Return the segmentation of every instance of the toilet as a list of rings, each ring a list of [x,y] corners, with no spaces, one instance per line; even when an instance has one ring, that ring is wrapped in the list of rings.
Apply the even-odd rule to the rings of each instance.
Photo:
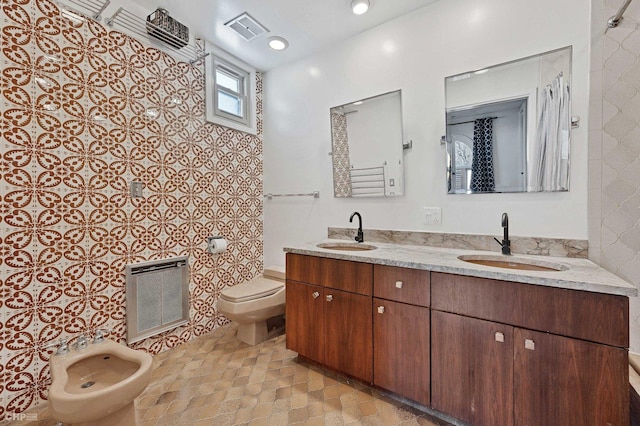
[[[276,324],[285,312],[285,272],[284,267],[269,267],[264,270],[262,275],[235,286],[229,287],[222,291],[218,304],[218,311],[234,322],[239,324],[237,334],[238,339],[250,345],[255,345],[268,339],[275,333],[281,331],[282,326],[273,331],[269,330],[268,322]]]

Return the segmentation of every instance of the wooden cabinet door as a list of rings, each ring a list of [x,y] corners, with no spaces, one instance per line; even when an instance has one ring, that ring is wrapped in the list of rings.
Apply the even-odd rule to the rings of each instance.
[[[561,425],[565,426],[602,425],[629,425],[629,415],[628,353],[625,349],[608,346],[560,336],[520,329],[515,329],[514,376],[515,425]]]
[[[374,351],[374,371],[373,376],[375,385],[409,398],[426,406],[430,406],[430,313],[428,308],[415,306],[381,299],[374,299],[374,323],[373,327]]]
[[[432,380],[431,399],[433,408],[449,414],[458,419],[474,425],[513,425],[513,327],[487,321],[432,310],[432,342],[431,346]]]
[[[327,288],[324,292],[324,310],[325,352],[324,363],[329,367],[370,383],[372,382],[372,318],[371,297]]]
[[[323,299],[323,288],[287,280],[286,285],[286,347],[303,356],[321,363],[324,362],[324,333],[323,310],[324,306]]]

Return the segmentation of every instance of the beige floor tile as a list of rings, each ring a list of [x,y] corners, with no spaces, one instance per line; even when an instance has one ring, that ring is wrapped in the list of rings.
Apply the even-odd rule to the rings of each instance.
[[[306,407],[308,403],[308,398],[306,394],[296,394],[292,395],[290,399],[291,401],[291,408],[294,409]]]
[[[136,401],[138,426],[249,425],[254,426],[298,424],[308,426],[355,425],[409,425],[442,426],[449,424],[395,401],[377,390],[302,361],[298,361],[295,353],[285,349],[285,337],[281,336],[253,347],[248,346],[235,338],[235,326],[229,325],[217,329],[209,334],[155,356],[151,383]],[[19,425],[53,426],[54,422],[45,406],[37,409],[38,421]]]
[[[276,414],[273,414],[269,419],[268,425],[271,426],[279,426],[286,425],[288,422],[288,414],[286,413],[280,413]]]
[[[304,422],[305,426],[323,426],[325,425],[324,421],[324,417],[313,417],[315,418],[309,418],[305,423]]]
[[[373,401],[368,401],[363,403],[359,404],[359,408],[363,416],[369,416],[376,415],[377,413],[377,409]]]
[[[253,408],[252,413],[253,417],[256,418],[265,418],[270,416],[272,412],[272,408],[271,404],[258,404]]]
[[[253,419],[252,414],[252,409],[248,408],[242,408],[244,409],[240,409],[235,413],[234,422],[234,423],[239,425],[241,424],[245,424],[249,422]]]
[[[200,408],[199,415],[200,418],[210,418],[216,416],[220,411],[220,403],[214,403],[212,404],[206,405]]]

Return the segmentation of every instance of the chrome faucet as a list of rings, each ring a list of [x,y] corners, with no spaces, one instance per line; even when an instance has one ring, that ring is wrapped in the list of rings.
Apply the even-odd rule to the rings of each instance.
[[[354,216],[357,216],[359,220],[359,225],[357,235],[354,240],[360,243],[364,242],[364,238],[362,226],[362,218],[360,214],[361,213],[355,212],[350,216],[349,222],[352,223],[353,221]]]
[[[68,354],[70,352],[67,339],[65,338],[60,338],[59,342],[57,343],[52,343],[45,346],[43,347],[45,348],[56,347],[57,349],[55,355],[59,356]]]
[[[501,241],[496,238],[493,239],[500,244],[502,248],[502,255],[511,255],[510,243],[509,236],[509,232],[508,215],[505,211],[502,215],[501,225],[504,231],[503,240]]]
[[[92,343],[94,344],[98,344],[103,343],[105,339],[104,340],[105,335],[106,335],[110,334],[111,330],[103,329],[97,329]]]
[[[87,348],[88,344],[88,340],[85,334],[81,334],[77,339],[76,343],[73,344],[73,347],[77,350],[82,350]]]

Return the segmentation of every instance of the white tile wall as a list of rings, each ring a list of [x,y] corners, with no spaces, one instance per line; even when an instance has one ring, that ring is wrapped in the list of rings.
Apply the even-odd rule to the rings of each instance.
[[[640,5],[633,3],[625,13],[623,22],[619,27],[605,31],[607,19],[616,13],[623,0],[592,0],[590,125],[589,182],[589,236],[590,258],[634,285],[640,285],[640,47],[640,29],[638,25],[640,14]],[[632,297],[630,306],[631,351],[640,352],[640,300]]]

